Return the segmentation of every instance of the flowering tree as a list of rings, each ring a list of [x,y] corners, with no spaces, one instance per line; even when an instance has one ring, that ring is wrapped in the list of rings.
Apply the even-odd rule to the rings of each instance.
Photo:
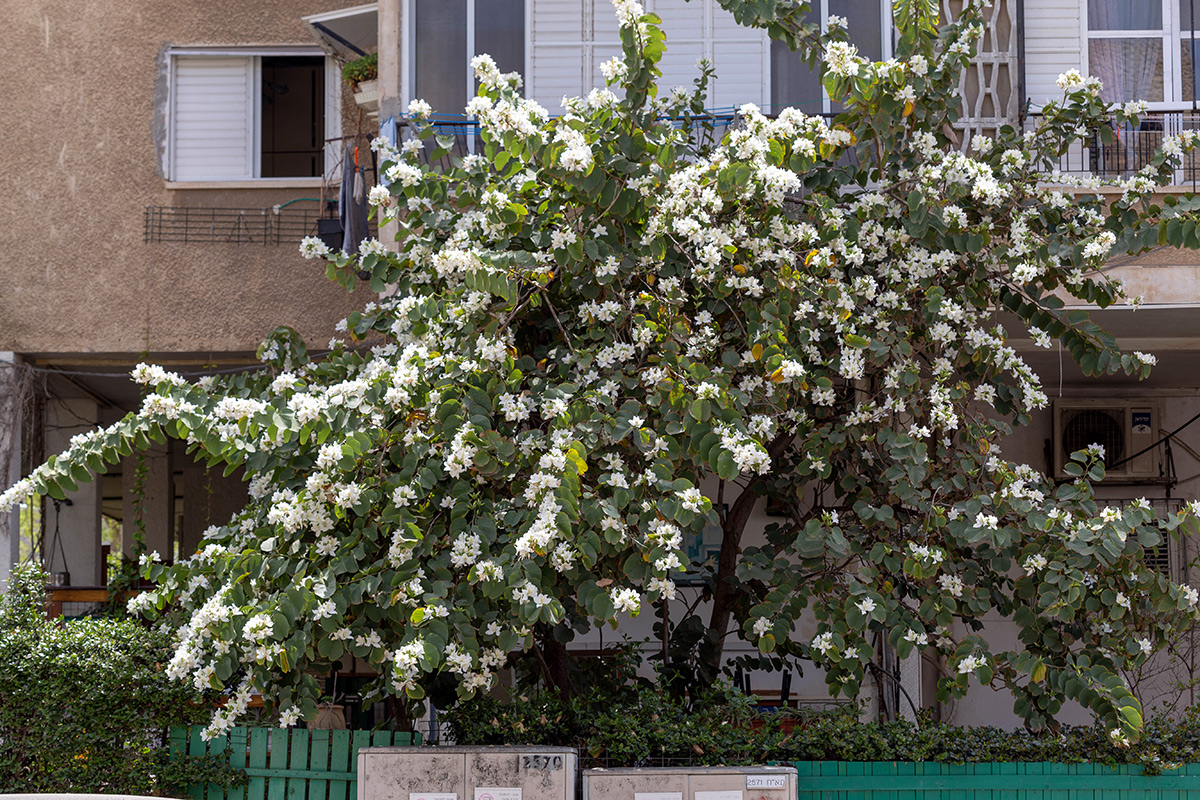
[[[1035,129],[975,138],[965,153],[949,140],[959,74],[982,30],[974,5],[940,31],[911,3],[894,60],[869,64],[848,43],[836,17],[824,34],[787,15],[728,0],[729,8],[821,62],[826,89],[848,109],[831,123],[787,108],[772,120],[750,105],[720,143],[706,146],[702,74],[695,89],[660,95],[655,84],[667,38],[633,0],[615,0],[624,54],[604,66],[610,88],[564,102],[569,113],[553,119],[484,55],[473,62],[481,89],[467,110],[479,120],[483,151],[432,171],[449,144],[421,125],[430,109],[418,100],[409,108],[420,134],[397,150],[380,143],[385,183],[369,193],[378,215],[399,225],[396,251],[367,240],[353,258],[308,238],[301,249],[349,287],[364,273],[380,298],[349,318],[329,357],[312,362],[293,332],[278,330],[261,349],[264,371],[193,383],[145,364],[133,374],[149,391],[141,411],[84,437],[0,498],[6,508],[31,490],[58,496],[151,439],[185,438],[197,458],[246,470],[252,500],[229,524],[211,529],[194,557],[170,568],[146,561],[157,588],[131,604],[150,617],[167,612],[179,635],[172,675],[232,693],[209,732],[227,728],[259,689],[288,724],[315,712],[319,670],[352,653],[379,668],[378,693],[419,701],[433,676],[451,677],[464,697],[487,686],[512,650],[532,650],[552,686],[565,689],[561,652],[574,631],[616,622],[677,591],[670,575],[684,568],[683,537],[715,520],[724,532],[707,619],[684,620],[701,631],[700,676],[711,680],[731,629],[776,657],[809,656],[823,666],[831,691],[855,696],[884,640],[902,656],[932,648],[949,666],[938,693],[961,696],[971,680],[1010,688],[1030,725],[1050,725],[1065,699],[1079,700],[1103,718],[1118,742],[1137,737],[1141,710],[1117,674],[1197,616],[1197,592],[1145,569],[1140,554],[1180,524],[1158,524],[1147,504],[1099,510],[1089,484],[1103,475],[1102,452],[1076,453],[1064,486],[998,455],[1003,436],[1047,402],[1036,376],[1009,345],[1006,325],[1047,345],[1057,338],[1089,373],[1148,373],[1152,357],[1124,353],[1064,297],[1107,306],[1124,294],[1099,268],[1108,256],[1163,242],[1196,244],[1193,200],[1159,208],[1150,199],[1197,137],[1174,136],[1111,204],[1085,183],[1046,171],[1072,143],[1140,110],[1103,104],[1096,81],[1070,73]],[[765,495],[789,510],[761,547],[742,547],[751,508]],[[994,650],[981,630],[984,615],[1009,617],[1020,627],[1021,650]],[[820,632],[811,643],[791,639],[803,613],[815,613]]]

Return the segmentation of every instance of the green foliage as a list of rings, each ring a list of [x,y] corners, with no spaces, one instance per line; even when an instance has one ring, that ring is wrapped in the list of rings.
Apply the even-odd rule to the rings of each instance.
[[[168,759],[165,734],[170,725],[186,724],[209,715],[200,695],[188,686],[167,680],[163,667],[170,654],[168,638],[127,619],[46,620],[45,613],[45,574],[37,568],[17,568],[7,593],[0,600],[0,756],[0,792],[98,792],[148,795],[179,790],[198,778],[228,785],[236,774],[202,759]]]
[[[860,722],[855,706],[828,711],[797,710],[761,711],[752,708],[752,698],[736,695],[706,697],[691,709],[654,692],[616,701],[609,695],[598,692],[566,702],[545,694],[502,703],[490,697],[463,701],[442,714],[457,744],[484,745],[525,744],[577,747],[585,757],[608,766],[644,766],[667,763],[706,765],[764,763],[774,761],[848,761],[1033,762],[1139,764],[1151,775],[1176,764],[1200,761],[1200,713],[1191,713],[1179,724],[1162,717],[1147,722],[1140,741],[1126,748],[1114,743],[1103,726],[1067,726],[1058,734],[1003,730],[992,726],[965,728],[928,721]]]
[[[342,67],[342,76],[345,81],[353,85],[376,79],[378,74],[378,53],[372,53],[360,58],[349,61]]]

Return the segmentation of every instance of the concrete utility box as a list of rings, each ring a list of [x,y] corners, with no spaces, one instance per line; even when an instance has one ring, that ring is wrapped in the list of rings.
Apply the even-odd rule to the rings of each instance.
[[[575,788],[578,771],[578,758],[575,749],[547,747],[409,747],[362,748],[358,757],[358,800],[575,800]]]
[[[765,767],[691,767],[669,768],[595,769],[583,771],[582,800],[790,800],[797,795],[797,774],[794,767]]]

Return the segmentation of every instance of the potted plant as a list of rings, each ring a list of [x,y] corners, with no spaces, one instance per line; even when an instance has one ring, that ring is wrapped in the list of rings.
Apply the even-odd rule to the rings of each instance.
[[[378,73],[378,54],[374,53],[349,61],[342,68],[342,77],[354,90],[356,103],[367,111],[374,113],[378,111],[379,92],[377,79]]]

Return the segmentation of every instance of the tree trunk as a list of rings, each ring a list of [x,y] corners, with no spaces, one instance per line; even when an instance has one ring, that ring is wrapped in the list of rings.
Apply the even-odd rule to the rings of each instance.
[[[714,593],[708,633],[713,641],[707,652],[702,653],[700,674],[706,687],[715,679],[722,661],[725,638],[728,634],[734,604],[739,595],[732,583],[740,556],[742,536],[755,504],[760,496],[755,489],[757,482],[753,482],[737,497],[725,519],[722,534],[722,541],[714,583]],[[767,446],[773,465],[783,456],[792,441],[792,434],[786,433],[779,436]]]
[[[569,654],[565,645],[554,638],[551,632],[547,631],[537,638],[535,653],[548,688],[564,701],[570,699],[574,693],[569,671]]]

